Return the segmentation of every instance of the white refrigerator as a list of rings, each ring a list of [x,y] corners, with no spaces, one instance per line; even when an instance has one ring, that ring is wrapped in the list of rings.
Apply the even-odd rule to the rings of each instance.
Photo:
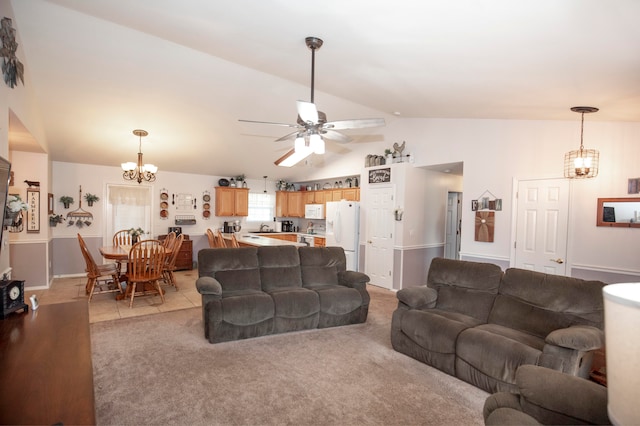
[[[342,200],[334,202],[327,202],[325,214],[326,220],[326,246],[339,246],[344,249],[346,257],[346,264],[347,270],[358,271],[359,222],[360,212],[360,207],[358,202]]]

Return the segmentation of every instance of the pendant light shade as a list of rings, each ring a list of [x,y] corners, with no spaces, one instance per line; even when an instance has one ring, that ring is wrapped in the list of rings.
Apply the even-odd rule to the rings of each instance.
[[[596,113],[599,109],[594,107],[590,107],[578,106],[570,109],[581,114],[581,125],[580,148],[577,150],[570,151],[565,154],[564,163],[564,177],[573,179],[592,178],[598,176],[599,166],[599,151],[594,149],[585,149],[583,144],[584,124],[584,113]]]

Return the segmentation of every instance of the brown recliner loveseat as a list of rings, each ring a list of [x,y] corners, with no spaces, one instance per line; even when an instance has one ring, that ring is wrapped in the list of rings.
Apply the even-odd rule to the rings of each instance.
[[[346,258],[342,247],[314,247],[272,246],[268,247],[215,248],[203,249],[198,254],[198,265],[199,277],[196,282],[196,287],[201,295],[205,337],[212,343],[257,337],[277,333],[361,323],[366,322],[370,298],[366,288],[369,277],[363,273],[346,270]]]
[[[393,349],[399,351],[491,393],[500,391],[517,393],[515,374],[518,367],[525,364],[545,366],[575,376],[588,377],[594,351],[604,345],[602,282],[552,275],[512,267],[504,272],[496,265],[483,263],[435,258],[431,263],[426,286],[403,289],[397,293],[398,306],[392,317],[391,338]]]

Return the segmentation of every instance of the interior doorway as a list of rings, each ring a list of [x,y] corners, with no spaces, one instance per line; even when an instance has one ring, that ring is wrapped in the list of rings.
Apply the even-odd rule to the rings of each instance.
[[[389,186],[372,188],[368,193],[366,209],[366,231],[365,272],[370,278],[371,284],[389,289],[393,289],[393,252],[394,238],[393,234],[394,226],[393,210],[394,206],[394,186]]]
[[[567,255],[568,227],[569,198],[570,192],[568,179],[546,179],[544,180],[524,180],[518,182],[518,191],[516,199],[516,233],[514,237],[512,266],[519,268],[558,275],[567,275],[568,270],[566,261]]]
[[[447,208],[445,226],[445,244],[444,257],[448,259],[453,259],[458,260],[461,246],[461,220],[462,192],[448,192]]]

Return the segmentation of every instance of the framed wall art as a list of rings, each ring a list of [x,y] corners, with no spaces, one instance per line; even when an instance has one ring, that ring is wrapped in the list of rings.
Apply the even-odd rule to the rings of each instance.
[[[27,202],[28,206],[27,215],[27,233],[40,233],[40,191],[33,189],[27,189]]]
[[[54,196],[52,193],[48,193],[48,214],[54,214]]]

